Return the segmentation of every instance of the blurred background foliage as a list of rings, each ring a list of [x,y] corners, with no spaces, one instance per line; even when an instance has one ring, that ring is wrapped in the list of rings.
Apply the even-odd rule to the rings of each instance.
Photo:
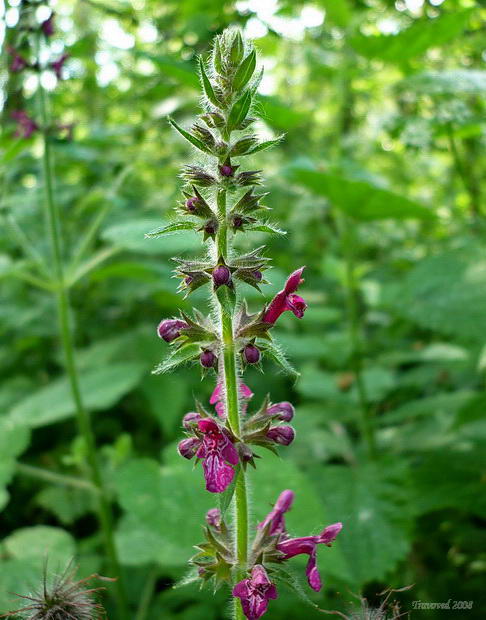
[[[310,306],[303,321],[283,316],[277,334],[302,374],[295,386],[268,366],[266,376],[250,370],[247,382],[261,400],[271,383],[273,401],[288,399],[296,404],[297,441],[281,458],[266,457],[253,475],[253,522],[260,518],[283,488],[293,488],[298,496],[289,518],[290,532],[303,535],[337,519],[345,523],[339,541],[318,558],[327,582],[322,594],[310,596],[320,607],[350,611],[361,592],[376,606],[385,587],[415,586],[398,596],[406,612],[414,601],[474,600],[472,611],[456,612],[456,617],[484,618],[479,595],[484,582],[486,501],[484,496],[486,279],[484,179],[484,12],[474,0],[243,0],[235,3],[212,0],[57,0],[54,50],[69,52],[64,82],[44,75],[56,123],[74,123],[73,140],[60,136],[55,143],[56,192],[62,211],[65,262],[71,289],[82,390],[93,419],[103,467],[116,507],[118,545],[135,618],[219,619],[226,613],[226,593],[201,592],[194,586],[172,590],[199,538],[203,514],[215,501],[202,488],[202,478],[174,453],[182,415],[193,407],[193,395],[209,397],[213,384],[190,368],[171,376],[149,375],[166,350],[154,331],[159,320],[195,305],[204,310],[204,292],[182,302],[171,276],[170,256],[195,253],[200,242],[192,232],[162,240],[144,240],[143,233],[162,224],[179,198],[179,168],[195,155],[166,123],[168,113],[186,127],[198,111],[197,55],[208,51],[214,35],[233,23],[255,39],[265,71],[258,104],[259,131],[266,136],[287,133],[279,148],[254,156],[255,166],[263,168],[274,218],[288,230],[287,238],[268,238],[259,232],[242,244],[266,243],[275,265],[265,299],[280,287],[286,274],[302,264],[308,265],[303,293]],[[36,257],[49,255],[41,207],[40,138],[16,138],[10,113],[20,105],[35,117],[36,76],[9,73],[6,43],[13,41],[23,2],[10,0],[3,10],[2,92],[0,273],[2,280],[0,363],[3,377],[0,399],[0,611],[13,607],[12,592],[27,591],[38,581],[47,547],[52,568],[75,556],[81,575],[106,571],[89,486],[84,482],[86,450],[75,433],[73,404],[59,346],[54,301],[35,271]],[[283,589],[268,618],[320,617],[319,613]],[[245,293],[255,310],[265,300],[250,288]],[[414,618],[441,618],[441,611],[416,611]],[[367,418],[373,421],[367,442],[363,425]]]

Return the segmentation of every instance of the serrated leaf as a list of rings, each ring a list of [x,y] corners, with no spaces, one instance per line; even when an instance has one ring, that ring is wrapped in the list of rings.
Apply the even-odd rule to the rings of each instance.
[[[152,374],[160,374],[171,371],[187,362],[197,358],[200,354],[200,345],[191,343],[183,346],[169,353],[169,354],[152,372]]]
[[[204,92],[209,101],[217,107],[221,106],[220,104],[209,79],[206,74],[203,61],[200,56],[199,61],[200,75]]]
[[[307,168],[291,167],[289,171],[289,177],[295,182],[307,188],[316,194],[328,198],[332,206],[340,209],[357,219],[366,221],[392,218],[401,220],[406,219],[418,219],[431,220],[435,219],[435,214],[429,209],[414,201],[364,181],[358,181],[347,178],[339,174],[313,170]]]
[[[300,375],[293,367],[287,359],[284,353],[278,345],[273,342],[266,342],[262,347],[264,350],[265,354],[269,357],[283,369],[285,373],[292,377],[296,381]]]
[[[243,61],[236,72],[233,82],[234,89],[238,91],[242,90],[250,80],[254,72],[256,65],[256,53],[254,48],[247,56]]]
[[[164,226],[159,227],[145,234],[145,238],[158,238],[164,235],[169,234],[173,234],[181,231],[190,230],[195,230],[198,225],[193,222],[189,221],[175,221],[177,222],[172,222]]]
[[[179,126],[173,119],[169,117],[169,123],[188,141],[195,147],[201,151],[207,154],[211,154],[211,152],[202,141]]]
[[[261,143],[248,152],[247,155],[250,155],[260,151],[268,149],[281,143],[285,136],[285,134],[282,134],[282,135],[275,139],[267,141],[265,141]]]
[[[250,231],[265,232],[263,233],[282,235],[287,235],[286,231],[285,231],[270,223],[256,223],[245,226],[246,230]]]
[[[241,122],[245,119],[249,110],[251,102],[251,93],[247,90],[233,105],[230,112],[227,123],[228,128],[229,132],[239,126]]]

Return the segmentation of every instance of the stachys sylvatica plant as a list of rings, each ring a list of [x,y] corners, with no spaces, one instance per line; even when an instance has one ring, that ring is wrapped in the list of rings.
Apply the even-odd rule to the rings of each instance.
[[[186,130],[170,119],[172,126],[202,154],[201,161],[182,168],[183,198],[177,210],[180,216],[169,224],[147,234],[152,238],[184,230],[200,231],[207,249],[202,257],[190,260],[175,258],[181,290],[186,296],[203,286],[207,288],[211,311],[208,317],[198,311],[162,320],[157,329],[158,335],[170,344],[170,353],[153,372],[162,374],[188,361],[198,361],[203,373],[215,379],[209,408],[196,401],[195,411],[186,414],[182,420],[185,436],[177,447],[181,456],[201,463],[207,492],[219,494],[219,506],[206,514],[205,541],[198,545],[196,554],[191,560],[202,583],[211,582],[215,588],[224,583],[230,585],[234,601],[234,618],[254,620],[266,613],[269,601],[279,596],[275,583],[284,572],[282,564],[297,555],[308,555],[306,574],[309,585],[316,592],[322,587],[316,560],[317,545],[331,545],[341,528],[341,522],[328,526],[318,535],[292,538],[286,530],[284,516],[294,502],[294,491],[283,489],[269,515],[250,532],[247,467],[255,465],[263,447],[275,452],[278,447],[291,444],[296,434],[290,424],[295,410],[289,402],[272,403],[267,396],[257,411],[251,412],[252,390],[243,381],[248,365],[259,365],[265,356],[288,370],[293,371],[272,337],[271,331],[281,314],[288,310],[301,320],[307,306],[297,291],[302,283],[303,266],[290,274],[282,290],[256,313],[250,313],[241,293],[244,284],[258,289],[266,283],[265,276],[269,261],[262,246],[241,255],[234,247],[235,237],[251,231],[281,233],[267,218],[268,208],[262,204],[265,194],[258,189],[262,182],[261,171],[247,169],[247,160],[252,154],[276,145],[280,139],[261,142],[252,130],[252,107],[261,74],[256,73],[256,54],[251,44],[244,42],[239,30],[228,30],[216,37],[209,65],[200,59],[199,67],[203,96],[203,112],[190,129]],[[203,483],[195,472],[194,485]]]

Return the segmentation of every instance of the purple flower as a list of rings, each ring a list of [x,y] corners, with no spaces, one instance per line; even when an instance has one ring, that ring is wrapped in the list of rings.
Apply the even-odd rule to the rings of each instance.
[[[295,411],[293,406],[290,402],[285,401],[278,403],[274,404],[267,408],[265,412],[268,416],[275,417],[282,421],[289,422],[293,419]]]
[[[248,364],[254,364],[259,362],[261,356],[260,351],[254,344],[249,344],[244,347],[243,351],[243,355],[245,360]]]
[[[282,541],[277,544],[277,549],[284,554],[283,560],[286,560],[301,554],[309,554],[309,559],[306,569],[306,574],[310,587],[317,592],[321,590],[322,584],[319,572],[317,566],[317,559],[316,557],[318,544],[325,544],[329,546],[342,529],[342,523],[338,522],[325,528],[320,535],[296,538],[288,538]]]
[[[295,431],[292,426],[284,425],[271,427],[266,434],[266,437],[278,444],[287,446],[291,444],[295,437]]]
[[[200,361],[201,365],[205,368],[212,368],[216,366],[217,364],[217,358],[215,354],[211,351],[209,350],[203,350],[200,356]]]
[[[189,459],[189,460],[194,457],[197,451],[201,444],[201,440],[195,437],[187,438],[179,442],[178,447],[178,451],[180,455],[184,458]]]
[[[301,277],[305,266],[293,272],[286,281],[284,289],[276,295],[264,312],[263,317],[263,322],[274,324],[283,312],[289,310],[293,312],[296,317],[303,318],[307,305],[303,298],[295,294],[295,292],[303,281]]]
[[[209,402],[215,405],[215,409],[219,417],[223,419],[227,418],[224,406],[224,396],[222,383],[218,383],[211,396]],[[254,395],[250,388],[243,383],[240,383],[239,390],[240,398],[243,402],[241,407],[244,414],[246,411],[247,405],[247,401],[251,399]]]
[[[180,332],[182,329],[186,329],[190,326],[185,322],[178,319],[165,319],[160,322],[157,328],[157,332],[158,336],[164,340],[169,343],[171,342],[180,336]]]
[[[24,138],[29,138],[33,133],[39,129],[39,127],[35,121],[27,115],[27,113],[23,110],[17,110],[12,112],[11,117],[17,121],[17,128],[14,136],[20,136]]]
[[[182,423],[183,427],[187,430],[192,430],[196,427],[198,422],[201,418],[200,414],[196,412],[190,412],[186,414],[185,414],[183,418]]]
[[[276,599],[278,595],[275,585],[271,583],[264,567],[257,564],[252,568],[251,577],[243,580],[236,584],[232,592],[233,596],[241,599],[242,608],[247,620],[256,620],[266,613],[269,599]]]
[[[206,489],[211,492],[216,493],[223,492],[229,485],[232,481],[235,474],[234,465],[238,464],[238,453],[227,435],[212,418],[203,418],[198,423],[199,429],[203,436],[202,441],[196,455],[198,458],[203,460],[203,468],[206,481]]]
[[[50,17],[46,20],[41,23],[41,28],[43,32],[46,37],[49,37],[53,35],[55,31],[54,24],[54,13],[51,13]]]
[[[10,71],[16,73],[21,71],[27,67],[28,65],[27,61],[20,55],[14,47],[8,45],[8,53],[12,56],[12,60],[10,66]]]
[[[216,530],[220,530],[221,526],[221,513],[218,508],[214,508],[209,510],[206,514],[206,521],[208,525]]]
[[[229,285],[231,282],[231,272],[229,268],[225,265],[219,265],[213,270],[212,275],[215,287],[218,287],[224,285]]]
[[[188,198],[185,203],[185,205],[188,211],[192,213],[196,211],[197,209],[197,204],[199,203],[199,199],[196,195],[192,197]]]
[[[275,504],[273,509],[262,522],[257,525],[258,529],[263,529],[269,526],[269,535],[283,534],[286,530],[285,526],[284,513],[290,509],[293,503],[294,495],[293,491],[289,490],[284,490],[279,496]]]
[[[69,54],[65,53],[64,52],[57,60],[52,62],[51,64],[51,68],[52,68],[58,80],[62,80],[62,72],[65,62],[69,56]]]

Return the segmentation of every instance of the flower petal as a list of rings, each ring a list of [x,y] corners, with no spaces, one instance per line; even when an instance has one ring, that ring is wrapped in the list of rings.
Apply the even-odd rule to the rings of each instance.
[[[232,482],[235,472],[232,466],[227,464],[221,456],[217,453],[211,453],[203,460],[203,468],[206,481],[206,488],[209,492],[218,493],[224,492],[231,482]]]

